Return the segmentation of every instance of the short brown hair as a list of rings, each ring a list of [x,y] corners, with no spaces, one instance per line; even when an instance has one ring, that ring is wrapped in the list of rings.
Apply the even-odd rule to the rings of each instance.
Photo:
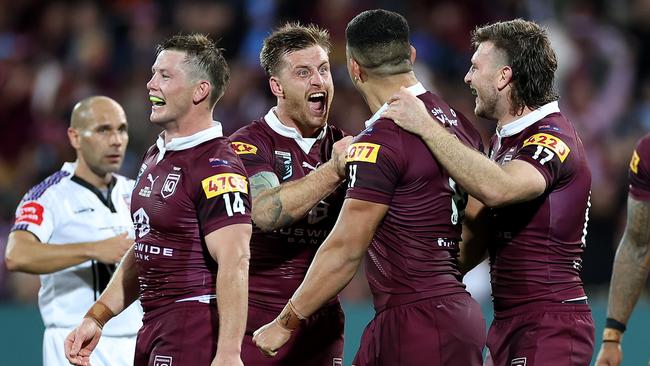
[[[287,23],[274,31],[264,40],[263,47],[260,53],[260,62],[268,76],[276,75],[279,71],[283,55],[317,45],[324,49],[326,53],[329,53],[331,45],[328,31],[312,24],[306,26],[302,25],[298,22]]]
[[[171,50],[182,51],[187,54],[184,61],[190,67],[194,77],[207,79],[212,83],[212,89],[209,100],[211,108],[223,95],[230,76],[230,71],[221,49],[206,35],[197,33],[195,34],[177,34],[166,40],[156,46],[156,53],[158,54],[164,50]]]
[[[409,27],[405,18],[397,13],[381,9],[377,9],[363,12],[353,18],[348,24],[346,30],[346,41],[348,50],[359,65],[378,75],[393,75],[412,71],[411,52],[409,37]]]
[[[546,30],[534,22],[518,19],[509,21],[499,22],[476,28],[472,33],[472,43],[476,48],[481,43],[489,41],[493,43],[495,47],[503,52],[513,73],[512,80],[513,87],[510,96],[511,106],[513,114],[520,114],[525,106],[534,109],[558,99],[558,95],[553,86],[555,72],[557,68],[557,61],[555,53],[551,46]]]

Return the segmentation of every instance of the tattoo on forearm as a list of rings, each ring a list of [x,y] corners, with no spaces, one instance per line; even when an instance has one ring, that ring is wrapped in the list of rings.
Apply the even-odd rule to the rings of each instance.
[[[295,221],[295,218],[288,214],[283,212],[283,205],[279,193],[282,189],[276,175],[272,172],[265,171],[255,174],[249,178],[251,189],[251,194],[254,201],[253,210],[261,214],[254,216],[263,218],[263,222],[255,223],[262,228],[266,228],[267,226],[280,227],[288,225]]]
[[[608,304],[608,316],[623,322],[627,321],[638,299],[648,274],[649,264],[648,251],[650,244],[650,203],[637,201],[633,199],[628,199],[628,218],[624,236],[616,255]]]

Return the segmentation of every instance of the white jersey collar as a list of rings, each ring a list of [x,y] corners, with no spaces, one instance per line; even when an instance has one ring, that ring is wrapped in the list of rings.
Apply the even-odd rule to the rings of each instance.
[[[162,160],[167,150],[172,151],[178,151],[188,149],[210,140],[223,136],[221,123],[217,121],[213,121],[211,127],[200,131],[192,135],[188,136],[173,138],[166,145],[164,138],[164,131],[159,135],[156,142],[159,152],[156,160],[156,164]]]
[[[316,141],[324,137],[326,133],[327,125],[326,123],[316,138],[304,138],[297,129],[284,125],[279,119],[275,113],[275,106],[269,110],[269,112],[264,116],[264,120],[272,130],[282,136],[289,138],[294,139],[298,145],[305,154],[308,154]]]
[[[554,101],[544,105],[528,114],[499,128],[496,129],[496,133],[499,138],[512,136],[519,133],[528,127],[532,125],[550,114],[560,112],[558,101]]]
[[[70,173],[71,176],[75,174],[75,171],[77,166],[77,162],[76,161],[74,162],[65,162],[60,170],[63,171]]]
[[[382,113],[388,108],[388,104],[384,103],[373,115],[370,119],[365,122],[365,127],[367,128],[371,126],[375,121],[379,119]],[[405,89],[414,95],[418,96],[427,92],[423,85],[419,82]]]

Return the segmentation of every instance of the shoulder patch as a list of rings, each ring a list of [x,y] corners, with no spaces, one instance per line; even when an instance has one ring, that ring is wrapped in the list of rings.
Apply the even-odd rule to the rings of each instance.
[[[246,154],[256,154],[258,149],[257,147],[251,144],[246,143],[242,142],[231,142],[231,144],[237,155]]]
[[[202,180],[202,188],[208,199],[230,192],[237,192],[248,193],[248,182],[245,176],[233,173],[220,173],[222,174],[217,174]]]
[[[354,143],[349,146],[347,152],[346,161],[349,162],[357,161],[362,162],[376,163],[379,149],[380,150],[381,146],[377,144],[371,143]]]
[[[29,223],[37,225],[41,225],[43,220],[44,207],[36,201],[29,201],[21,205],[19,214],[16,217],[14,224]]]
[[[633,153],[629,166],[630,170],[635,174],[638,174],[638,167],[640,160],[640,158],[636,150]]]
[[[531,136],[523,143],[523,147],[530,145],[537,145],[546,147],[552,150],[559,158],[562,163],[569,154],[570,148],[559,138],[555,136],[545,133],[538,133]]]

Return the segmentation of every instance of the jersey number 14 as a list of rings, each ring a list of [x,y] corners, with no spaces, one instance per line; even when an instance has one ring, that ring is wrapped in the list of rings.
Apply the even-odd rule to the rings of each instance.
[[[245,208],[243,200],[240,195],[240,192],[236,192],[232,193],[227,193],[223,194],[223,197],[225,204],[226,211],[228,216],[231,217],[236,213],[245,214]],[[232,199],[231,197],[232,194]]]

